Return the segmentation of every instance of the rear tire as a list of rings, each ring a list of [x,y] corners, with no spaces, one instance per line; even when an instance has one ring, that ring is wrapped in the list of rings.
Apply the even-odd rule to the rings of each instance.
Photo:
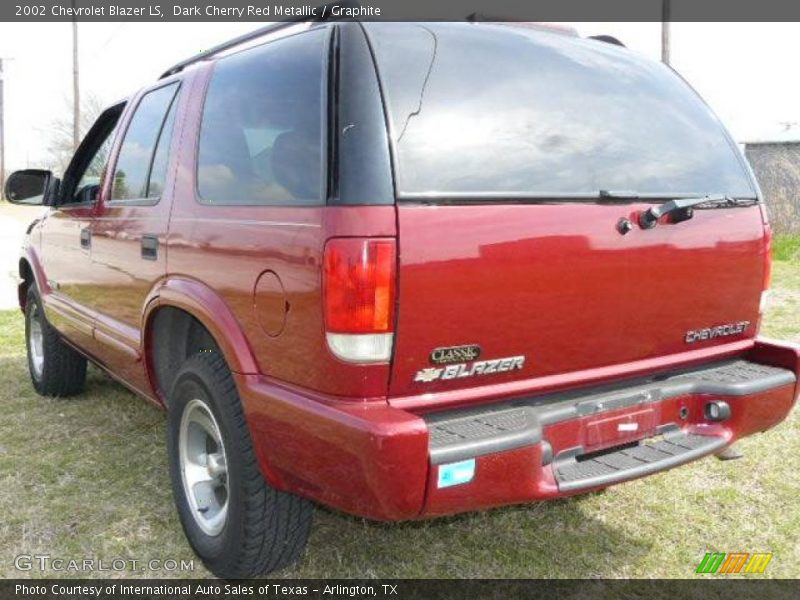
[[[295,563],[303,553],[310,531],[313,509],[309,501],[273,488],[265,481],[259,467],[233,378],[223,358],[215,352],[202,352],[187,360],[176,376],[169,398],[168,441],[171,480],[177,509],[184,531],[193,549],[210,571],[219,577],[230,579],[253,577]]]
[[[79,394],[84,390],[87,365],[87,359],[65,343],[56,330],[48,323],[36,288],[32,285],[28,291],[25,309],[26,343],[29,372],[34,388],[40,395],[63,397]]]

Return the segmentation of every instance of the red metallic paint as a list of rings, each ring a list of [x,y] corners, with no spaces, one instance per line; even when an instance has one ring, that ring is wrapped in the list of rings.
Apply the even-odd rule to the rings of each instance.
[[[94,341],[92,323],[94,318],[82,304],[83,283],[91,276],[91,263],[89,252],[80,246],[80,230],[90,225],[95,207],[72,206],[47,212],[36,228],[40,232],[42,241],[37,255],[41,264],[42,275],[36,277],[48,320],[70,341],[89,351]]]
[[[20,261],[21,270],[24,263],[32,274],[40,294],[47,295],[51,292],[49,283],[43,269],[40,258],[40,244],[30,239],[25,242],[22,251],[22,257]],[[25,298],[27,294],[26,284],[23,280],[19,286],[19,292],[20,308],[24,311]],[[36,228],[34,232],[40,238],[40,231]]]
[[[424,517],[442,516],[460,512],[490,508],[504,505],[528,502],[532,500],[551,496],[557,493],[557,487],[551,469],[541,469],[542,455],[541,444],[484,456],[477,458],[475,476],[471,483],[441,489],[437,489],[438,471],[436,467],[431,468],[427,482],[428,492],[424,509]]]
[[[148,309],[144,317],[144,322],[150,325],[156,309],[167,306],[180,309],[192,315],[206,327],[216,342],[231,369],[238,373],[257,373],[258,369],[256,360],[246,334],[228,305],[219,294],[205,283],[182,276],[171,275],[159,283],[153,295],[155,302],[148,303]]]
[[[400,256],[397,335],[390,396],[401,397],[434,394],[486,384],[500,385],[526,379],[529,388],[539,388],[538,379],[590,372],[595,369],[627,369],[629,363],[660,357],[691,361],[689,352],[755,337],[765,262],[764,227],[759,206],[696,211],[692,220],[619,235],[615,226],[619,218],[652,206],[644,203],[629,207],[588,203],[527,204],[486,204],[474,206],[423,206],[398,204],[398,233]],[[525,369],[486,377],[422,383],[413,381],[416,371],[426,366],[433,347],[480,344],[483,359],[526,355]],[[745,320],[752,324],[741,336],[714,339],[687,346],[683,338],[689,330]]]
[[[383,401],[355,403],[317,396],[309,397],[305,391],[256,375],[236,375],[236,380],[262,469],[277,487],[315,499],[344,511],[375,519],[395,520],[416,518],[422,509],[428,465],[428,432],[423,420],[416,415],[390,407]]]

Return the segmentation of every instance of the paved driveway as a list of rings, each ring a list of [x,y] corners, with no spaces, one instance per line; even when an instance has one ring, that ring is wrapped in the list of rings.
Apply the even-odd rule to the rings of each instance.
[[[10,309],[18,307],[17,288],[18,263],[20,254],[20,249],[28,224],[45,210],[41,207],[28,207],[11,205],[5,202],[0,202],[0,310]]]

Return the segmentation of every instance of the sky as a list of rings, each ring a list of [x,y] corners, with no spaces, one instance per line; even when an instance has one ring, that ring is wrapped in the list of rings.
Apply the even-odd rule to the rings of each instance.
[[[786,123],[794,123],[789,135],[800,137],[800,79],[797,75],[796,57],[800,55],[800,23],[672,23],[672,66],[701,94],[739,141],[786,136]],[[45,163],[48,129],[53,120],[70,114],[72,93],[72,32],[70,23],[0,23],[0,57],[5,58],[6,171],[27,167],[34,168]],[[256,23],[79,23],[80,93],[93,95],[107,105],[154,81],[169,66],[216,44],[261,26]],[[634,51],[660,60],[661,23],[572,23],[581,35],[613,34]]]

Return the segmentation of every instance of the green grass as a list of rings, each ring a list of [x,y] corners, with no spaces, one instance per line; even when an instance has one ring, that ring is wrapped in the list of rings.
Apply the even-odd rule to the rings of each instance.
[[[773,254],[773,259],[777,261],[787,261],[800,262],[800,235],[777,234],[774,236],[772,248]]]
[[[773,281],[768,302],[767,316],[762,330],[763,334],[768,336],[800,342],[800,260],[790,262],[774,261],[773,266]]]
[[[800,487],[800,419],[796,411],[787,421],[766,434],[742,441],[743,459],[729,463],[707,458],[693,465],[613,488],[601,493],[564,500],[494,510],[417,523],[379,524],[317,508],[314,529],[303,563],[275,575],[292,577],[691,577],[705,551],[772,551],[775,555],[764,576],[800,578],[800,513],[797,494]],[[46,554],[68,558],[133,559],[167,558],[188,560],[193,558],[174,512],[168,478],[163,414],[92,368],[86,394],[71,400],[42,399],[33,393],[26,370],[21,315],[12,311],[0,315],[0,577],[19,576],[12,563],[16,554]],[[764,330],[769,335],[800,341],[800,263],[776,262],[772,301]],[[159,577],[208,575],[197,560],[195,572],[174,573],[159,571],[122,574]],[[51,572],[55,577],[75,574]]]

